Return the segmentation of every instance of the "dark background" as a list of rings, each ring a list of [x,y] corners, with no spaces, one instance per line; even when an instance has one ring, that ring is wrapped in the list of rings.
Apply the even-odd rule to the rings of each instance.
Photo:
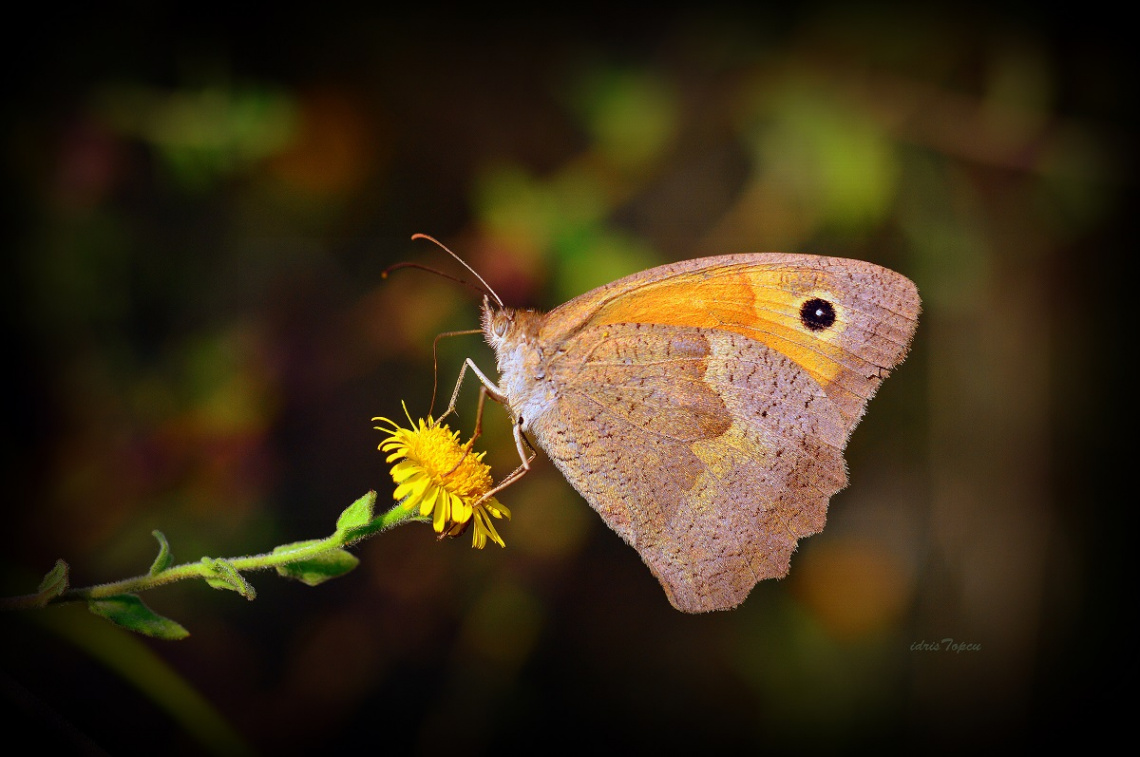
[[[435,334],[477,326],[477,295],[418,270],[380,277],[390,263],[409,260],[458,272],[452,261],[411,233],[432,233],[474,265],[509,304],[546,307],[648,265],[709,254],[769,250],[835,254],[886,264],[917,281],[925,306],[912,354],[873,400],[847,451],[851,486],[832,500],[827,531],[802,542],[787,580],[759,585],[739,610],[694,618],[674,611],[650,573],[546,462],[500,497],[515,517],[500,528],[508,547],[472,551],[466,538],[438,543],[424,525],[405,526],[360,545],[358,570],[316,589],[255,573],[256,602],[190,582],[146,594],[147,604],[190,629],[190,639],[165,643],[121,632],[74,605],[3,616],[0,676],[8,732],[79,751],[302,754],[340,749],[485,753],[540,748],[805,750],[1033,745],[1070,729],[1092,740],[1114,725],[1132,639],[1116,608],[1125,603],[1123,508],[1111,478],[1110,455],[1133,435],[1121,430],[1119,346],[1131,302],[1119,268],[1134,185],[1130,61],[1116,35],[1122,24],[1091,6],[1045,16],[1039,8],[840,6],[485,16],[444,12],[181,8],[135,5],[117,10],[33,9],[31,22],[11,26],[1,149],[5,166],[3,310],[9,359],[3,386],[5,498],[1,573],[6,594],[29,592],[60,556],[81,586],[145,572],[161,528],[179,560],[248,554],[331,532],[338,512],[370,488],[386,503],[393,489],[369,418],[428,415]],[[442,342],[439,381],[448,392],[465,355],[492,369],[491,351],[475,335]],[[516,460],[504,414],[490,406],[484,443],[499,476]],[[458,428],[471,433],[475,384],[462,395]],[[979,647],[948,653],[944,638]]]

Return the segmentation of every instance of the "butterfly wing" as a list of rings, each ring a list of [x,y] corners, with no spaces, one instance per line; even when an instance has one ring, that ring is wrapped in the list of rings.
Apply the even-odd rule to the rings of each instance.
[[[688,261],[639,273],[587,294],[550,313],[539,339],[554,348],[545,368],[555,395],[550,410],[528,420],[532,434],[566,477],[608,524],[639,552],[678,609],[693,613],[739,605],[759,580],[785,575],[798,539],[823,529],[829,497],[847,485],[842,449],[875,389],[905,354],[916,325],[919,305],[916,287],[902,276],[865,262],[802,256],[755,254]]]

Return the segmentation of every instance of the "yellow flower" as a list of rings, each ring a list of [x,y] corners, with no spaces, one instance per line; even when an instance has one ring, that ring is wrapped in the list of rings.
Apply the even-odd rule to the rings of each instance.
[[[380,451],[389,452],[385,462],[397,461],[390,471],[396,486],[393,497],[409,510],[417,508],[422,516],[431,516],[434,530],[442,536],[459,536],[469,525],[474,524],[472,546],[482,549],[488,539],[503,547],[504,543],[494,527],[491,518],[510,518],[510,511],[494,498],[486,496],[493,486],[490,467],[482,462],[486,452],[472,453],[473,440],[461,445],[458,440],[460,432],[451,432],[447,425],[437,423],[430,416],[415,423],[408,417],[411,428],[404,428],[386,418],[373,418],[388,425],[375,427],[388,435],[379,446]]]

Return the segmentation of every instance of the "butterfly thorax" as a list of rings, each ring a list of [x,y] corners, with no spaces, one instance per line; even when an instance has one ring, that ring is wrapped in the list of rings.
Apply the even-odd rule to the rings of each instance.
[[[485,337],[495,352],[499,376],[499,389],[504,394],[511,413],[516,419],[522,419],[524,427],[547,411],[555,400],[552,383],[547,380],[546,358],[540,346],[539,333],[545,321],[545,314],[537,311],[506,308],[496,310],[485,301],[483,311],[483,330]]]

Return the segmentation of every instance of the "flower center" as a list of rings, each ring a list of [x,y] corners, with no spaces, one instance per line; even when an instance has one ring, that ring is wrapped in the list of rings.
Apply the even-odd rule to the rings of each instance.
[[[440,427],[433,427],[418,438],[418,444],[414,454],[436,483],[461,497],[479,496],[491,488],[490,467],[482,462],[483,453],[476,454],[471,452],[471,442],[461,446],[456,442],[455,437]]]

